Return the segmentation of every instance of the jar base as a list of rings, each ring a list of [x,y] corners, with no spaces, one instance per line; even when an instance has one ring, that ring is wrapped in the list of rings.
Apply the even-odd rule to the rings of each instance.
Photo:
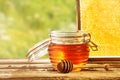
[[[75,68],[71,71],[73,72],[77,72],[83,70],[80,68]]]
[[[78,65],[74,65],[73,70],[73,72],[81,71],[84,65],[85,67],[86,63],[81,63]]]

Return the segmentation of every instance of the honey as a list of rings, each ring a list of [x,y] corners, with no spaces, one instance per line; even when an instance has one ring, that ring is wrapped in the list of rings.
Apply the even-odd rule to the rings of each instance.
[[[61,60],[65,60],[64,59],[70,60],[74,65],[77,65],[77,67],[81,67],[82,65],[86,64],[86,63],[88,59],[89,53],[89,49],[88,45],[84,43],[82,44],[58,44],[52,43],[49,45],[49,49],[48,50],[52,65],[53,65],[56,70],[57,63]]]
[[[86,64],[88,59],[90,50],[89,51],[89,46],[87,42],[89,37],[89,35],[82,34],[77,32],[52,32],[51,35],[51,42],[48,47],[48,53],[52,64],[55,69],[57,68],[57,64],[62,60],[67,59],[65,60],[70,60],[73,64],[73,66],[76,66],[72,68],[76,71],[77,70],[80,70],[82,66]],[[87,39],[86,41],[86,37],[88,37]]]

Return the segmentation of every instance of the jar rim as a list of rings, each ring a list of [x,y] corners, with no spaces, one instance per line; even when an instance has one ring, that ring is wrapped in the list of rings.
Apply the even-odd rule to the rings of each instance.
[[[55,31],[51,31],[51,33],[85,33],[85,31],[65,31],[53,30]]]
[[[53,31],[50,33],[50,37],[62,37],[60,38],[65,37],[71,38],[74,37],[81,37],[85,36],[86,32],[85,34],[85,31],[73,32],[69,31],[71,32],[65,31],[67,32],[61,31]]]

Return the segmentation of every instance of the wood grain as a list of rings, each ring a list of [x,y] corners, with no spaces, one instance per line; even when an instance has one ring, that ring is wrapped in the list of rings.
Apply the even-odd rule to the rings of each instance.
[[[95,63],[93,64],[91,60],[90,62],[92,63],[88,63],[88,64],[84,66],[82,70],[77,72],[72,72],[65,74],[57,73],[59,72],[55,71],[50,63],[49,59],[41,60],[37,60],[33,62],[28,62],[27,59],[0,59],[0,80],[42,80],[40,79],[45,80],[52,80],[50,79],[54,80],[59,79],[57,80],[61,79],[66,80],[66,79],[71,80],[87,80],[85,79],[90,80],[88,79],[93,80],[99,79],[99,80],[103,79],[102,80],[110,79],[111,80],[119,80],[120,78],[120,62],[112,64],[112,61],[111,63],[107,63],[107,62],[103,64],[99,63]],[[104,70],[107,68],[108,66],[108,70]]]

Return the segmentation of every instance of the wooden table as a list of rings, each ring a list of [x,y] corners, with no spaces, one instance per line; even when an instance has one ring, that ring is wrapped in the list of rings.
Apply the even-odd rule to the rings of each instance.
[[[48,59],[42,60],[36,60],[32,62],[28,62],[27,59],[0,59],[0,80],[120,80],[120,61],[112,61],[112,63],[111,65],[111,61],[91,61],[94,59],[89,60],[87,65],[81,70],[83,71],[76,72],[72,72],[64,74],[63,73],[59,73],[53,69],[52,65],[51,65],[49,60]]]

